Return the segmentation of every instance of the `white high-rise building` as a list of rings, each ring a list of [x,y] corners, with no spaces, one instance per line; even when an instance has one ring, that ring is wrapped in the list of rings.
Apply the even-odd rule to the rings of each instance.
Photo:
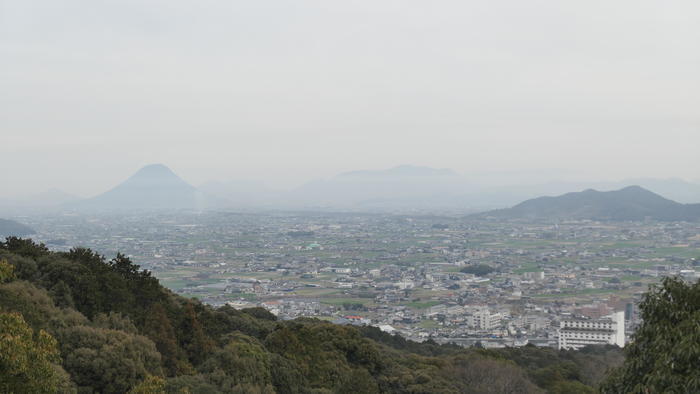
[[[558,345],[559,349],[577,350],[587,345],[600,345],[609,344],[624,347],[625,339],[624,311],[620,311],[600,319],[565,319],[560,322],[559,336]]]
[[[491,313],[488,308],[479,308],[472,313],[471,316],[468,316],[468,324],[473,327],[483,330],[492,330],[501,326],[502,318],[503,316],[499,313]]]

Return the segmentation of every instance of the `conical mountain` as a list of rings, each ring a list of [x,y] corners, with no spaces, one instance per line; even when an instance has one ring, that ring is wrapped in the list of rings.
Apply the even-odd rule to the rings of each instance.
[[[160,164],[152,164],[142,168],[126,180],[112,189],[95,197],[73,204],[73,207],[80,210],[113,211],[133,210],[138,211],[169,210],[199,210],[211,207],[214,202],[212,198],[205,195],[179,177],[174,172],[164,165]]]

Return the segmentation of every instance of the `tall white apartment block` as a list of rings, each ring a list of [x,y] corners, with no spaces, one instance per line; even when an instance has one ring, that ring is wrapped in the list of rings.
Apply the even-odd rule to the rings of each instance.
[[[587,345],[600,345],[609,344],[624,347],[625,339],[624,311],[620,311],[600,319],[565,319],[560,322],[558,345],[558,349],[577,350]]]
[[[468,317],[468,324],[473,327],[483,330],[492,330],[501,326],[502,318],[503,316],[499,313],[491,313],[488,308],[479,308],[473,312],[471,316]]]

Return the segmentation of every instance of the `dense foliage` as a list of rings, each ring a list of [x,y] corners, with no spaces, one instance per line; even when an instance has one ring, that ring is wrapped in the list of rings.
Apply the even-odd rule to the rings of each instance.
[[[0,313],[0,372],[0,391],[5,392],[45,392],[57,389],[63,383],[68,383],[65,374],[61,374],[60,366],[56,363],[60,361],[56,340],[43,330],[36,332],[27,325],[20,313]]]
[[[495,271],[494,267],[484,264],[474,264],[463,267],[460,271],[466,273],[472,274],[478,276],[485,276]]]
[[[303,318],[283,322],[262,308],[238,310],[228,307],[214,308],[176,295],[159,285],[156,279],[120,254],[110,261],[88,249],[76,248],[66,252],[54,252],[29,240],[9,238],[0,245],[0,392],[31,392],[174,393],[373,393],[386,392],[409,393],[471,393],[592,392],[607,368],[618,363],[620,352],[613,348],[593,348],[583,352],[567,352],[532,347],[498,350],[464,349],[454,345],[439,345],[430,340],[420,344],[385,333],[374,327],[339,326],[315,319]]]
[[[602,391],[608,393],[700,393],[700,281],[690,285],[677,278],[665,278],[660,286],[654,287],[645,296],[639,306],[643,322],[634,335],[634,340],[625,350],[626,358],[623,366],[612,373],[602,387]]]

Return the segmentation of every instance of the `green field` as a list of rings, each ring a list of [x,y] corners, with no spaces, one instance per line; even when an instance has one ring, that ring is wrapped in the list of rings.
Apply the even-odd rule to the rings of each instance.
[[[441,304],[441,301],[415,301],[404,305],[416,309],[426,309],[436,305]]]

